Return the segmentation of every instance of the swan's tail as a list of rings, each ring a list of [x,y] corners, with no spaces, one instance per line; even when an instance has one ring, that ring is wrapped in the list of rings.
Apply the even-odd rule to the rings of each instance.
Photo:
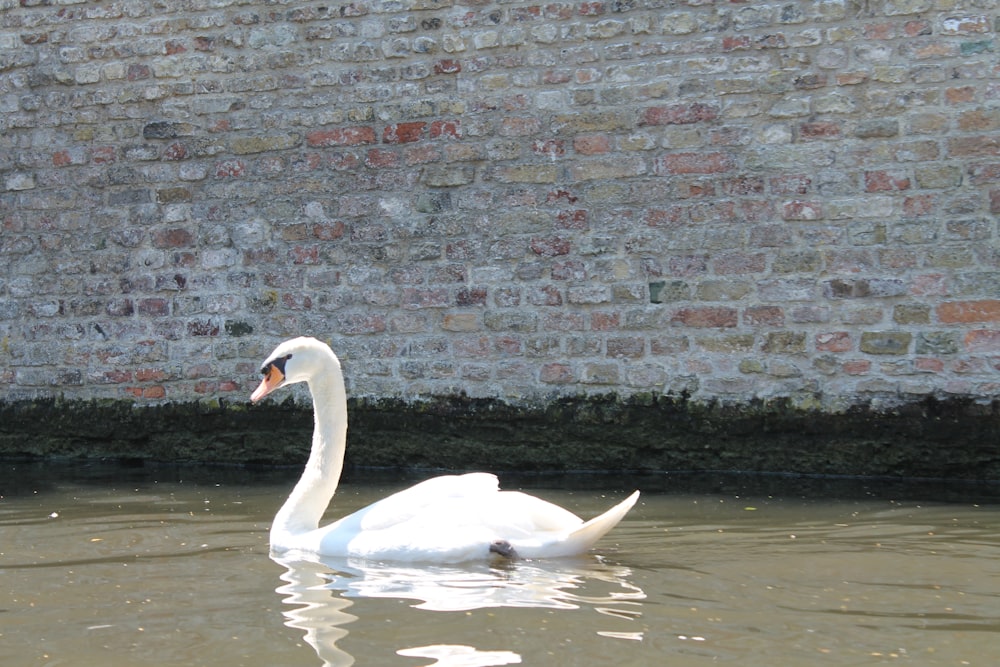
[[[543,549],[545,557],[559,557],[579,555],[584,553],[592,547],[606,534],[619,523],[636,502],[639,496],[639,491],[635,491],[630,496],[602,514],[582,524],[568,533],[559,540],[549,544]]]

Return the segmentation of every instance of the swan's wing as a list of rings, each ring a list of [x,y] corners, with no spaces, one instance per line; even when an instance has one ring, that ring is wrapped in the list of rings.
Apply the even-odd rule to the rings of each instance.
[[[572,530],[584,522],[575,514],[557,505],[534,496],[515,491],[505,491],[499,493],[482,507],[483,520],[489,524],[500,537],[511,540],[536,534]]]
[[[497,494],[499,490],[499,481],[496,476],[488,473],[470,473],[463,475],[451,475],[432,478],[380,500],[361,511],[359,527],[364,531],[374,531],[383,530],[419,519],[437,519],[449,508],[461,508],[470,503],[481,503],[484,499]]]
[[[497,477],[486,473],[473,473],[465,475],[436,477],[394,494],[317,531],[317,552],[381,560],[453,562],[488,557],[491,544],[500,541],[509,542],[518,555],[529,558],[573,555],[583,553],[616,524],[636,501],[638,492],[601,515],[585,523],[573,513],[554,504],[520,492],[500,492]]]
[[[540,533],[530,538],[520,542],[516,540],[512,541],[519,554],[526,557],[561,557],[581,554],[588,550],[607,533],[619,523],[638,500],[639,491],[635,491],[628,497],[600,515],[567,530],[550,533]]]

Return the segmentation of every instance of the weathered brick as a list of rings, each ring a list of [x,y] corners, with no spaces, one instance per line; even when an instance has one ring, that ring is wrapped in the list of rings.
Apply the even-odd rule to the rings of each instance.
[[[762,350],[767,353],[774,354],[798,354],[806,352],[806,334],[803,332],[789,331],[780,331],[776,332],[768,332],[765,336],[762,346]]]
[[[785,316],[784,309],[779,306],[753,306],[743,310],[743,323],[752,326],[780,327],[784,326],[785,320]]]
[[[943,324],[996,322],[1000,320],[1000,300],[976,300],[972,301],[951,301],[942,303],[935,308],[938,321]]]
[[[738,313],[737,309],[729,307],[704,306],[678,309],[673,315],[671,322],[685,326],[699,328],[725,328],[737,326]]]
[[[704,174],[713,174],[726,172],[733,168],[734,162],[730,154],[717,152],[695,153],[690,152],[668,154],[654,160],[653,173],[657,175]]]
[[[645,356],[645,339],[641,337],[616,337],[607,339],[607,357],[637,359]]]
[[[964,335],[964,346],[966,351],[971,353],[986,352],[1000,352],[1000,331],[996,330],[985,330],[982,329],[970,331]]]
[[[913,337],[911,333],[907,332],[879,331],[875,332],[867,331],[861,334],[859,349],[864,353],[880,355],[902,355],[909,352]]]
[[[366,126],[338,128],[312,131],[306,135],[306,142],[308,146],[315,147],[346,146],[352,146],[375,143],[376,137],[374,129]]]
[[[718,117],[718,109],[713,106],[701,103],[693,103],[691,104],[679,104],[664,106],[648,107],[642,111],[640,125],[679,125],[690,124],[714,120]]]

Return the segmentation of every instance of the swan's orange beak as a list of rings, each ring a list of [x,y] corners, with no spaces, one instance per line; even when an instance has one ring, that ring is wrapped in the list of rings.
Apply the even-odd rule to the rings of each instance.
[[[251,402],[257,402],[279,387],[283,381],[285,377],[282,371],[273,364],[266,368],[262,382],[260,384],[252,394],[250,398]]]

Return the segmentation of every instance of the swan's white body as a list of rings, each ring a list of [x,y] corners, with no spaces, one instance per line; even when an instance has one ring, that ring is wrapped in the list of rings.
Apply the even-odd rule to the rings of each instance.
[[[583,553],[620,521],[638,499],[638,491],[603,514],[587,522],[563,508],[524,493],[500,491],[497,477],[487,473],[441,476],[421,482],[321,528],[319,522],[335,492],[342,471],[346,442],[347,420],[346,394],[339,361],[327,345],[311,338],[296,338],[281,344],[263,365],[264,380],[251,397],[255,402],[282,385],[306,381],[313,398],[315,423],[311,452],[302,476],[275,518],[270,531],[271,549],[277,553],[291,552],[384,561],[457,562],[488,558],[492,551],[524,558],[564,557]]]

